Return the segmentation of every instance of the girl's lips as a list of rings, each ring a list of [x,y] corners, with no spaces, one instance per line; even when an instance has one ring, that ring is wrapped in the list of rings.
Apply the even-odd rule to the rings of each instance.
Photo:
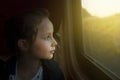
[[[55,50],[51,50],[50,53],[55,53]]]

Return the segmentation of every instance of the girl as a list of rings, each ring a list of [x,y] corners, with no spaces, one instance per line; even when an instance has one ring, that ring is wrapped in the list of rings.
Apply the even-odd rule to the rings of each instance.
[[[53,36],[53,33],[54,31],[52,22],[50,21],[48,17],[49,17],[48,12],[44,10],[41,10],[37,11],[30,11],[22,14],[9,20],[5,23],[5,30],[7,41],[9,45],[11,51],[15,56],[8,60],[5,67],[6,71],[5,78],[8,80],[64,80],[64,76],[56,62],[52,59],[56,48],[57,43]]]

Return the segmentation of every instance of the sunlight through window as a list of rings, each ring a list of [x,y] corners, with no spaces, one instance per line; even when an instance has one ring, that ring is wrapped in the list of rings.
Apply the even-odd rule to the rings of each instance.
[[[82,4],[83,8],[85,8],[90,14],[91,12],[91,15],[100,17],[104,17],[118,13],[120,13],[120,0],[82,0]]]

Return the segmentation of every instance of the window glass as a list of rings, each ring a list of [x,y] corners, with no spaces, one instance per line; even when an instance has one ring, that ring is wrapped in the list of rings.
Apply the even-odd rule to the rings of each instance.
[[[85,55],[89,57],[92,61],[98,64],[107,70],[112,73],[116,76],[120,78],[120,0],[82,0],[82,19],[83,39],[83,43]]]

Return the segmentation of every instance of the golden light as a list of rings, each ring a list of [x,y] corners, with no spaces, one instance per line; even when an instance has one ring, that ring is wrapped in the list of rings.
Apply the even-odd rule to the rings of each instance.
[[[100,17],[104,17],[112,15],[118,13],[120,13],[120,0],[82,0],[82,7],[86,9],[91,15]]]

